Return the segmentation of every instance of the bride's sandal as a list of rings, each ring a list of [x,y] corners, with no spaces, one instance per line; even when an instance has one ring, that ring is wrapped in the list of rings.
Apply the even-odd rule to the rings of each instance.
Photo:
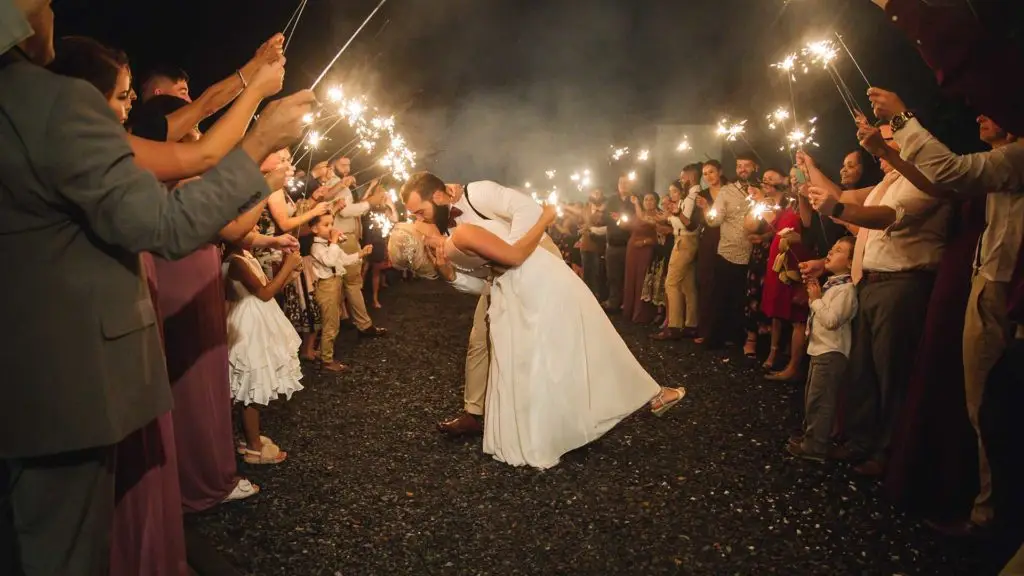
[[[679,388],[662,388],[658,395],[650,402],[651,411],[654,415],[659,417],[663,415],[683,399],[686,395],[686,389],[681,387]],[[673,390],[679,393],[679,396],[673,400],[666,401],[665,394],[667,390]]]
[[[258,451],[247,449],[244,455],[244,460],[247,464],[256,465],[272,465],[282,463],[287,457],[287,453],[280,450],[278,446],[271,444],[263,444],[262,449]]]
[[[237,442],[237,454],[244,456],[248,450],[246,441],[242,439]],[[271,445],[277,445],[268,437],[264,436],[260,436],[261,443],[264,445],[270,444]]]

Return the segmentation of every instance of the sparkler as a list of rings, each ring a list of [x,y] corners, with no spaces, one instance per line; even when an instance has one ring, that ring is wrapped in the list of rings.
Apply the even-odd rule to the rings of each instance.
[[[296,30],[307,3],[307,0],[301,0],[299,5],[290,18],[283,31],[286,36],[286,40],[281,53],[286,53],[291,40]]]
[[[385,213],[375,212],[370,215],[370,228],[374,228],[378,229],[383,237],[388,237],[394,225],[390,218]]]
[[[789,110],[783,107],[779,107],[774,111],[766,116],[769,123],[769,128],[772,130],[776,130],[780,124],[789,119],[791,115]]]
[[[548,169],[545,173],[548,179],[550,180],[554,179],[557,173],[557,171],[553,169],[549,170]]]
[[[532,188],[532,184],[528,181],[526,182],[525,183],[525,188],[529,189]]]
[[[643,149],[638,152],[637,156],[637,160],[641,162],[645,162],[649,160],[650,154],[649,150]]]
[[[834,63],[838,56],[838,51],[830,40],[823,40],[808,43],[801,53],[807,56],[812,64],[818,64],[828,72],[843,100],[851,116],[856,120],[859,113],[863,114],[854,96],[836,68]]]
[[[848,56],[867,86],[869,87],[874,86],[867,78],[862,69],[845,43],[841,35],[836,31],[835,35],[840,45],[847,54]]]
[[[712,208],[707,212],[707,216],[712,219],[716,218],[718,213],[717,209],[713,208]]]
[[[727,142],[733,142],[742,137],[745,131],[745,125],[747,121],[743,120],[737,123],[729,124],[727,119],[722,119],[719,123],[716,129],[716,135],[724,137]]]
[[[814,139],[814,135],[816,131],[815,123],[818,118],[813,118],[809,121],[810,129],[804,129],[803,127],[797,126],[785,136],[791,150],[802,149],[807,146],[813,145],[817,148],[818,144]]]
[[[382,0],[356,30],[350,38],[336,54],[313,83],[310,89],[315,89],[317,85],[321,82],[331,68],[363,29],[384,4],[388,0]]]
[[[676,152],[682,152],[692,150],[691,146],[688,139],[688,136],[684,135],[682,141],[677,145]]]
[[[613,151],[611,156],[613,161],[618,161],[623,157],[629,154],[629,148],[625,147],[617,148],[614,145],[610,147],[614,150]]]
[[[637,177],[637,175],[636,171],[631,171],[627,174],[627,178],[631,181],[635,181]]]

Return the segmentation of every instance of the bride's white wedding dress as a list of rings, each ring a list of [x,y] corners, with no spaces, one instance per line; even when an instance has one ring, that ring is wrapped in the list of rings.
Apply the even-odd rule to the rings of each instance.
[[[540,247],[520,266],[496,276],[490,288],[489,319],[491,354],[485,413],[483,450],[498,460],[515,466],[528,465],[544,469],[558,464],[561,455],[596,440],[630,414],[649,403],[661,389],[634,357],[587,286],[560,258]],[[484,259],[460,252],[449,239],[445,250],[452,263],[464,272],[477,271],[488,265]],[[480,225],[506,241],[510,232],[507,223],[489,220]]]

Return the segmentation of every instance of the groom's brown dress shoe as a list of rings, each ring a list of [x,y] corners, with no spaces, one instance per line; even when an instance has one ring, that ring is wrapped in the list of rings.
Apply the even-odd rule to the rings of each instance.
[[[465,411],[455,418],[438,423],[438,430],[445,434],[453,436],[471,435],[482,434],[483,430],[481,418],[470,414]]]

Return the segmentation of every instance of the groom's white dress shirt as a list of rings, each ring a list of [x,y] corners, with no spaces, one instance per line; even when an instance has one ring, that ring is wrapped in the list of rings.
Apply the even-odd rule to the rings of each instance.
[[[543,212],[542,207],[531,197],[492,181],[478,181],[466,185],[463,195],[451,205],[463,213],[455,219],[457,224],[470,224],[482,226],[488,221],[484,218],[508,224],[510,231],[508,237],[504,239],[511,243],[518,241],[537,223]],[[489,270],[482,269],[469,272],[456,270],[456,278],[450,283],[459,291],[474,294],[483,294],[489,289],[485,278],[491,274]]]

